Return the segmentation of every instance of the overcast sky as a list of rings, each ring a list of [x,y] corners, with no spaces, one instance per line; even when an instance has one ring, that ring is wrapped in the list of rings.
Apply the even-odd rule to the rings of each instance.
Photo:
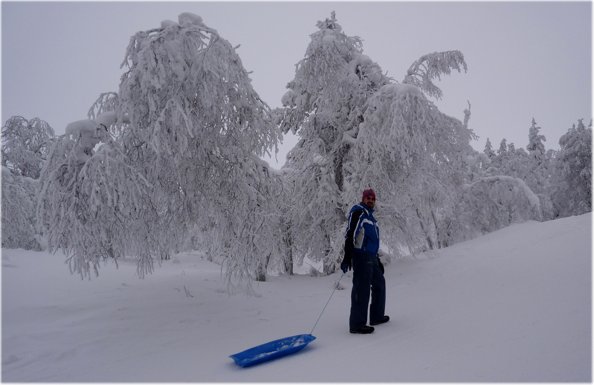
[[[234,45],[241,44],[238,52],[253,81],[254,88],[271,107],[278,107],[287,83],[294,77],[296,63],[302,59],[317,21],[327,18],[334,9],[345,34],[362,38],[364,53],[397,81],[401,81],[412,62],[426,53],[449,50],[461,50],[468,65],[468,73],[454,73],[436,84],[444,91],[444,99],[435,102],[441,111],[461,120],[468,101],[472,104],[470,126],[480,138],[472,145],[481,152],[488,137],[497,149],[502,138],[524,148],[528,141],[528,130],[534,117],[546,138],[546,147],[557,149],[559,138],[581,117],[588,124],[592,116],[591,53],[592,49],[591,2],[297,2],[126,2],[6,2],[2,1],[2,124],[13,115],[46,120],[60,135],[69,122],[86,118],[87,111],[101,92],[118,91],[120,77],[125,69],[120,68],[129,39],[135,32],[159,27],[162,20],[176,20],[181,12],[191,12],[201,16],[205,23]],[[282,165],[286,152],[296,141],[288,137],[278,160]]]

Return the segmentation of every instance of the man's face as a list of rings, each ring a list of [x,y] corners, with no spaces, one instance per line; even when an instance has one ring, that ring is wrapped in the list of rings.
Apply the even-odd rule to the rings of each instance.
[[[374,208],[375,202],[375,197],[371,196],[365,196],[363,199],[363,203],[370,208]]]

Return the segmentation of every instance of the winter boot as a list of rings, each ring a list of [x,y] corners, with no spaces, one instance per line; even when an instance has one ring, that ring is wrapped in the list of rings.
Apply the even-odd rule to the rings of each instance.
[[[385,323],[389,321],[390,317],[386,315],[380,319],[376,321],[372,321],[371,320],[370,325],[377,325]]]
[[[350,329],[350,333],[357,334],[368,334],[373,333],[374,329],[373,327],[368,326],[364,325],[356,329]]]

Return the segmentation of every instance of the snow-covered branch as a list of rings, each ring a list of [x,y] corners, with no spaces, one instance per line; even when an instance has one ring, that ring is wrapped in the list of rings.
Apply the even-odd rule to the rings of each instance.
[[[411,64],[403,81],[404,84],[411,84],[418,87],[432,97],[439,99],[442,97],[442,92],[433,82],[434,79],[440,79],[443,74],[450,75],[452,68],[460,72],[463,70],[467,72],[467,66],[463,54],[456,50],[452,51],[438,52],[424,55]]]

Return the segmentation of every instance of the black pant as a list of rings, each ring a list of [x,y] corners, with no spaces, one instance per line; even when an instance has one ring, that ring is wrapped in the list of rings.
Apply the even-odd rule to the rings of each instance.
[[[351,307],[349,325],[351,329],[357,329],[367,324],[368,308],[369,307],[370,322],[378,321],[382,319],[385,314],[385,301],[386,299],[384,274],[380,269],[378,257],[361,254],[355,254],[352,261],[353,267],[353,284],[351,296]],[[371,295],[371,306],[369,306],[369,301]]]

